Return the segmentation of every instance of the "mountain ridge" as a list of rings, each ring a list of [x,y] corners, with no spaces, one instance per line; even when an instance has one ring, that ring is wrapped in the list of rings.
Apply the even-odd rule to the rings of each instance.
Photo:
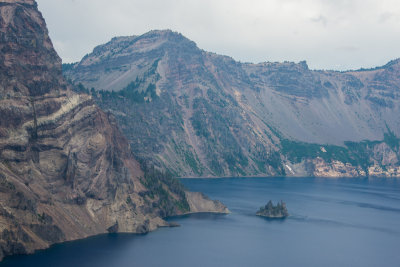
[[[68,79],[89,89],[99,105],[115,115],[129,140],[136,157],[149,159],[179,176],[229,176],[321,175],[331,176],[328,171],[315,173],[306,170],[306,165],[319,166],[319,153],[315,146],[332,148],[333,158],[324,156],[322,165],[328,168],[341,169],[334,175],[368,176],[369,170],[360,166],[362,156],[345,145],[355,141],[369,153],[369,164],[381,166],[382,159],[375,159],[372,143],[362,143],[363,140],[383,140],[389,129],[397,137],[400,132],[400,124],[395,115],[399,110],[399,61],[394,61],[374,70],[346,72],[310,70],[305,62],[294,63],[288,62],[240,63],[231,58],[202,50],[180,34],[169,31],[154,31],[137,37],[131,37],[120,52],[105,49],[105,54],[89,54],[79,63],[72,65],[64,73]],[[289,146],[298,147],[308,143],[314,156],[302,159],[301,167],[294,164],[283,151]],[[339,152],[346,155],[345,163],[340,160]],[[341,167],[334,165],[334,159],[341,162]],[[132,121],[138,122],[138,128],[133,128]],[[398,155],[391,166],[397,166]],[[111,45],[118,38],[106,44]],[[152,148],[146,150],[145,144]],[[391,151],[397,155],[398,151]]]

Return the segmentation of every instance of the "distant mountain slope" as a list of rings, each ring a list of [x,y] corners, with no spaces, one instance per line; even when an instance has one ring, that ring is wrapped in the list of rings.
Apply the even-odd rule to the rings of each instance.
[[[127,141],[120,133],[113,118],[99,109],[90,96],[73,92],[62,75],[61,60],[53,48],[45,23],[34,0],[0,0],[0,222],[0,260],[7,255],[26,253],[45,248],[54,243],[82,238],[92,235],[110,232],[128,232],[143,233],[168,224],[162,217],[198,211],[227,211],[222,204],[207,199],[201,194],[186,192],[178,182],[169,178],[145,164],[140,165],[133,157]]]
[[[133,152],[139,157],[149,159],[181,176],[292,175],[365,175],[369,173],[369,168],[386,167],[394,168],[391,174],[384,171],[378,172],[383,175],[397,175],[398,150],[384,142],[384,135],[396,137],[400,132],[399,108],[400,60],[395,60],[380,68],[348,72],[318,71],[309,70],[306,63],[267,63],[253,64],[236,62],[232,58],[203,51],[193,42],[177,33],[168,30],[164,31],[152,31],[141,36],[113,38],[109,43],[96,47],[92,53],[84,57],[81,62],[66,66],[64,74],[77,85],[82,84],[81,89],[91,89],[100,106],[115,114],[131,144]],[[298,162],[290,158],[296,148],[305,145],[310,146],[311,154],[302,155]],[[319,152],[327,149],[314,144],[323,144],[346,157],[327,152],[322,158]],[[349,147],[351,141],[362,147],[363,152]],[[375,158],[376,150],[385,150],[383,158]],[[319,164],[335,171],[317,171]],[[374,143],[360,142],[363,140],[382,140]],[[364,153],[368,153],[368,160],[361,159]],[[390,163],[382,163],[386,157],[390,157]],[[335,160],[341,163],[341,167],[334,165]]]

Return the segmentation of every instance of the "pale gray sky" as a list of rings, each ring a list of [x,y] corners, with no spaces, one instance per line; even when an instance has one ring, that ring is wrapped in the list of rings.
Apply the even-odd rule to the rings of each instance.
[[[87,53],[91,52],[95,46],[107,42],[114,36],[142,34],[153,29],[170,29],[181,33],[198,44],[198,48],[230,56],[237,60],[245,62],[282,61],[296,61],[307,60],[309,67],[315,69],[336,69],[341,70],[382,65],[393,59],[400,57],[400,0],[213,0],[37,0],[39,7],[47,23],[55,48],[65,63],[78,61]]]

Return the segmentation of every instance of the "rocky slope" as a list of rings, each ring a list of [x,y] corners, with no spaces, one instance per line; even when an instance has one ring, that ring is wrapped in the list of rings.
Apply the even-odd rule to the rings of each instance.
[[[145,164],[139,164],[133,157],[127,141],[119,132],[112,116],[99,109],[89,95],[74,93],[62,76],[61,61],[52,46],[45,23],[34,0],[0,0],[0,222],[0,260],[7,255],[32,252],[37,249],[45,248],[54,243],[82,238],[92,235],[110,232],[128,232],[143,233],[168,224],[162,218],[166,216],[195,212],[228,212],[222,204],[185,191],[179,183]]]
[[[152,31],[141,36],[122,37],[114,38],[108,43],[97,47],[78,63],[64,65],[64,74],[76,84],[76,90],[90,91],[100,106],[115,115],[136,156],[148,159],[179,176],[189,177],[196,176],[304,175],[327,176],[399,176],[399,140],[400,126],[399,113],[400,61],[396,60],[376,69],[342,72],[310,70],[305,62],[264,63],[256,64],[235,62],[232,58],[203,51],[179,33],[168,31]]]

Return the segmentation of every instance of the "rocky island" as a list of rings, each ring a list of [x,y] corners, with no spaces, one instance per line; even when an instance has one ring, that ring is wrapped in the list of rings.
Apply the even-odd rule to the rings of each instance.
[[[269,218],[285,218],[289,216],[288,209],[287,211],[286,205],[283,201],[279,202],[278,202],[276,206],[274,206],[271,200],[265,206],[260,208],[260,209],[256,214],[256,215]]]

